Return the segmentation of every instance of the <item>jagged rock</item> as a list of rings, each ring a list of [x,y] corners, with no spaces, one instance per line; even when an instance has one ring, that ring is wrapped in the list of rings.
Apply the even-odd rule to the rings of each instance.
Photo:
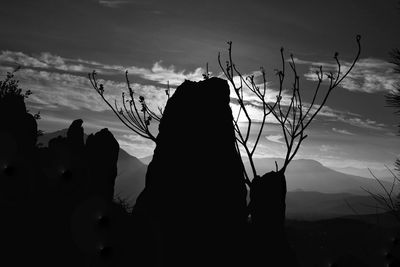
[[[293,267],[298,266],[296,256],[287,240],[285,229],[286,194],[287,192],[286,179],[284,173],[280,171],[276,172],[272,171],[261,176],[255,177],[252,181],[250,189],[250,199],[249,210],[251,217],[251,230],[249,234],[249,247],[251,251],[248,262],[250,266],[268,266],[279,261],[280,266],[287,266]]]
[[[83,122],[83,120],[81,119],[76,119],[78,120],[74,120],[68,129],[67,134],[67,138],[69,141],[69,142],[74,149],[82,149],[84,145],[84,130],[82,126]]]
[[[109,201],[113,201],[115,180],[117,175],[117,165],[119,149],[119,144],[110,131],[106,128],[94,134],[89,135],[86,142],[86,153],[88,168],[89,182],[92,193],[101,195]]]
[[[10,133],[13,140],[8,140],[8,142],[15,142],[17,145],[19,153],[23,154],[26,153],[31,153],[36,144],[37,138],[37,124],[32,114],[27,112],[23,96],[9,94],[0,99],[0,132],[6,132]]]
[[[229,261],[237,264],[242,252],[242,235],[247,216],[246,203],[246,190],[240,158],[236,152],[234,130],[230,106],[229,87],[227,81],[217,78],[197,82],[186,81],[178,87],[173,96],[169,99],[159,126],[159,132],[152,162],[149,164],[145,189],[138,198],[134,211],[134,215],[144,214],[149,219],[158,244],[158,255],[166,266],[206,266],[210,264],[229,266]]]

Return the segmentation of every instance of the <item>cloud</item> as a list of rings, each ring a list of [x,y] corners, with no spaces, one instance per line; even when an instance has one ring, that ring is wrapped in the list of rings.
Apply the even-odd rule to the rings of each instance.
[[[385,124],[376,122],[376,121],[368,119],[354,118],[338,118],[339,120],[354,126],[362,128],[377,130],[384,130]]]
[[[282,144],[286,144],[282,141],[283,137],[283,136],[279,134],[277,135],[268,135],[264,137],[267,139],[267,140],[272,142]]]
[[[185,70],[177,71],[174,66],[166,67],[162,66],[162,60],[154,63],[151,69],[132,67],[127,68],[129,74],[137,75],[142,78],[164,84],[170,83],[170,85],[178,86],[185,80],[199,81],[203,79],[203,74],[205,71],[200,67],[196,68],[193,72],[186,72]]]
[[[334,132],[346,135],[354,135],[354,134],[346,130],[342,129],[332,128],[332,132],[333,130]]]
[[[155,143],[151,140],[145,139],[135,134],[131,134],[127,135],[123,135],[117,138],[119,145],[130,154],[139,157],[147,156],[148,155],[152,155],[155,147]]]
[[[21,52],[5,51],[1,51],[0,56],[0,63],[5,63],[11,65],[19,65],[27,68],[53,70],[76,73],[89,73],[96,69],[97,74],[110,75],[118,75],[123,76],[126,69],[130,75],[135,75],[146,80],[166,85],[168,83],[173,86],[178,86],[185,80],[189,80],[198,81],[203,79],[203,74],[205,71],[200,66],[193,71],[177,70],[173,65],[166,67],[162,65],[162,61],[158,61],[154,63],[151,69],[134,66],[110,65],[98,62],[79,59],[71,59],[52,54],[48,52],[43,52],[37,55],[28,55]]]
[[[121,6],[122,5],[131,3],[131,1],[125,0],[99,0],[98,3],[103,6],[111,8],[117,8]]]
[[[337,146],[325,145],[321,145],[319,149],[322,152],[330,152],[337,151],[338,149],[338,147]]]
[[[378,122],[367,118],[363,118],[362,115],[346,111],[334,109],[328,106],[323,106],[311,124],[315,123],[317,121],[330,121],[341,122],[353,126],[360,128],[366,129],[379,130],[387,130],[387,125]],[[245,104],[247,111],[253,122],[261,122],[263,117],[263,112],[262,107],[256,104]],[[236,118],[239,111],[239,104],[235,101],[230,103],[230,104],[234,118]],[[269,114],[266,119],[266,123],[277,124],[279,123],[272,114]],[[239,117],[238,122],[243,123],[247,123],[247,118],[242,110]],[[314,114],[320,106],[315,104],[310,111],[310,114]],[[309,104],[305,103],[304,106],[306,109]],[[346,134],[343,130],[339,133]],[[341,130],[336,129],[338,133]],[[349,131],[347,134],[351,134]],[[310,115],[307,117],[310,118]],[[305,120],[306,122],[309,120]]]
[[[383,130],[386,126],[386,125],[367,118],[362,118],[361,115],[346,111],[337,110],[327,106],[323,106],[319,112],[315,119],[319,120],[338,121],[357,127],[366,129]],[[243,86],[243,97],[245,106],[253,122],[261,122],[263,117],[262,102],[258,97],[245,86]],[[274,103],[279,92],[279,91],[270,87],[270,83],[267,83],[265,101],[269,103]],[[237,98],[233,85],[229,83],[231,91],[230,95],[232,99],[231,106],[234,117],[236,118],[239,111],[239,104],[235,101]],[[290,104],[291,96],[287,90],[283,90],[281,104],[284,111]],[[330,67],[334,67],[334,64],[322,63],[317,63],[295,59],[296,63],[314,65],[318,64]],[[265,121],[268,123],[276,124],[279,122],[270,114]],[[246,123],[248,121],[243,111],[241,111],[238,122]],[[310,110],[310,114],[314,114],[321,105],[315,104]],[[240,76],[235,76],[233,80],[236,86],[240,86]],[[338,133],[347,134],[353,134],[351,132],[336,129]],[[254,72],[249,75],[254,75],[260,79],[260,73]],[[310,103],[303,103],[305,111],[309,107]],[[364,62],[364,66],[367,67],[371,65],[376,66],[372,63]],[[263,84],[261,83],[256,85],[262,89]],[[382,63],[381,67],[386,65]],[[247,77],[248,75],[243,75],[243,77]],[[220,74],[221,77],[224,74]]]
[[[16,65],[29,68],[52,69],[69,72],[83,72],[87,73],[93,70],[90,68],[81,64],[72,64],[69,62],[70,60],[52,54],[47,52],[40,53],[39,55],[28,55],[21,52],[5,51],[1,51],[0,58],[0,63],[7,63],[12,65]]]
[[[162,61],[156,61],[150,69],[134,66],[126,67],[119,65],[109,65],[98,62],[81,59],[70,59],[44,52],[37,55],[28,55],[21,52],[1,51],[0,56],[0,63],[6,63],[0,68],[4,71],[9,71],[9,65],[21,65],[26,67],[17,73],[17,78],[20,78],[23,88],[31,89],[34,93],[29,100],[36,108],[53,109],[62,106],[76,110],[85,109],[96,111],[104,111],[109,109],[92,88],[85,74],[96,68],[100,78],[110,75],[123,75],[124,70],[128,70],[129,74],[140,77],[145,80],[165,85],[169,80],[172,86],[178,85],[186,79],[195,80],[202,80],[203,68],[197,68],[193,71],[178,70],[173,66],[166,67],[162,65]],[[385,129],[385,125],[353,113],[336,110],[324,105],[316,119],[324,119],[330,121],[339,121],[356,127],[379,130]],[[157,86],[132,83],[132,87],[137,95],[144,96],[148,105],[155,111],[166,104],[165,86]],[[254,122],[261,122],[263,117],[262,102],[248,89],[244,89],[243,94],[245,101],[245,105],[251,117]],[[127,90],[125,82],[118,82],[108,79],[100,79],[99,82],[104,84],[106,98],[113,102],[115,98],[120,104],[121,92]],[[266,101],[270,103],[275,102],[278,92],[267,83],[266,94]],[[290,96],[287,91],[282,91],[282,107],[288,106],[290,102]],[[231,106],[235,118],[240,107],[234,100]],[[259,72],[252,72],[258,82],[257,86],[262,87]],[[362,61],[364,67],[377,66],[377,62],[368,62]],[[276,124],[276,119],[271,115],[267,117],[266,122]],[[243,112],[239,118],[239,122],[248,122]],[[236,94],[231,85],[231,94],[232,100],[236,99]],[[296,60],[302,64],[318,64],[316,63]],[[239,77],[234,77],[235,84],[239,84]],[[315,105],[312,110],[314,113],[319,106]],[[387,65],[382,62],[380,67]]]
[[[369,93],[386,92],[391,92],[395,90],[395,84],[400,80],[400,75],[394,71],[395,64],[380,59],[372,58],[363,58],[365,59],[360,59],[352,70],[339,86],[349,91]],[[334,74],[337,70],[337,66],[335,63],[319,62],[306,61],[295,58],[295,63],[300,64],[309,65],[309,72],[303,75],[308,79],[306,80],[317,81],[317,77],[315,72],[319,66],[322,66],[325,73],[332,71]],[[350,67],[351,63],[343,61],[341,64],[341,73],[345,73]]]
[[[50,66],[44,62],[34,57],[30,56],[27,55],[21,52],[3,51],[1,51],[0,58],[0,62],[4,62],[11,63],[19,65],[26,67],[43,68],[47,68]]]
[[[320,119],[325,119],[329,121],[336,121],[341,122],[357,127],[367,129],[380,130],[384,130],[388,126],[368,118],[364,118],[359,114],[354,113],[346,111],[337,110],[329,107],[330,106],[324,106],[320,111],[316,117]],[[309,113],[314,113],[319,106],[315,105]]]
[[[28,102],[43,110],[47,110],[56,109],[60,107],[65,107],[74,110],[78,110],[85,109],[93,111],[102,111],[109,110],[109,108],[95,91],[92,87],[87,77],[66,73],[60,73],[48,71],[31,69],[21,69],[16,73],[16,77],[20,82],[21,88],[32,90],[33,94],[28,98]],[[164,92],[164,88],[157,87],[152,85],[144,85],[136,83],[132,83],[131,85],[136,95],[144,96],[148,104],[154,111],[159,107],[164,107],[166,100],[166,96]],[[121,103],[121,92],[127,90],[125,82],[118,82],[110,80],[99,80],[100,83],[104,84],[105,91],[104,95],[112,104],[116,98],[117,103]],[[8,71],[7,67],[3,69]],[[0,70],[3,70],[2,66]]]

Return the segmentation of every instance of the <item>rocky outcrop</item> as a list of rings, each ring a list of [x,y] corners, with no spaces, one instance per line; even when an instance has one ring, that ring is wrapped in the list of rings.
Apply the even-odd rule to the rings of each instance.
[[[243,231],[247,216],[246,203],[246,189],[240,160],[235,147],[235,137],[230,106],[229,87],[227,81],[217,78],[197,82],[186,81],[177,88],[173,96],[169,99],[159,126],[159,132],[153,158],[148,168],[145,189],[138,198],[133,215],[146,217],[157,242],[158,250],[157,254],[165,266],[208,266],[211,262],[215,265],[229,266],[229,262],[237,264],[242,254],[243,246]]]
[[[272,171],[261,176],[255,177],[252,181],[250,189],[250,197],[249,210],[251,217],[251,225],[249,233],[249,246],[251,253],[248,254],[249,266],[267,266],[278,263],[278,266],[286,266],[291,267],[298,266],[295,254],[287,240],[285,228],[286,196],[287,190],[285,174],[281,171],[275,172]]]
[[[19,154],[23,154],[30,153],[36,144],[37,138],[37,124],[35,119],[33,115],[28,112],[26,108],[23,95],[13,94],[9,93],[0,98],[0,133],[8,133],[9,135],[7,141],[16,144],[17,149]]]
[[[99,195],[103,197],[108,201],[112,201],[114,196],[114,191],[115,181],[117,174],[117,165],[119,149],[119,145],[118,143],[112,134],[108,129],[104,129],[94,134],[90,134],[87,139],[86,145],[87,169],[88,167],[89,183],[91,193]]]
[[[12,98],[0,104],[0,117],[0,203],[1,217],[6,219],[0,221],[0,234],[5,245],[2,250],[0,263],[11,261],[17,266],[37,263],[44,266],[87,266],[91,265],[102,266],[126,266],[132,251],[140,249],[132,245],[131,218],[121,206],[113,203],[114,187],[117,171],[117,164],[119,148],[118,142],[106,128],[90,136],[84,144],[83,120],[75,120],[68,129],[67,136],[54,138],[49,141],[48,147],[40,148],[36,147],[37,126],[34,117],[27,112],[22,98]]]

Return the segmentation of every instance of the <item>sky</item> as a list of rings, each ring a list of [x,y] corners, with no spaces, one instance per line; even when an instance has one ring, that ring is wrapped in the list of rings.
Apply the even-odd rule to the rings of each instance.
[[[135,134],[119,122],[90,84],[87,74],[95,69],[105,88],[105,95],[110,101],[119,100],[126,87],[124,73],[128,70],[130,80],[137,96],[142,95],[151,107],[163,107],[166,102],[165,90],[169,81],[172,90],[185,80],[201,80],[207,63],[212,76],[222,77],[217,59],[219,51],[225,61],[227,53],[227,41],[232,41],[234,61],[243,74],[255,74],[262,65],[266,71],[268,86],[268,99],[274,99],[279,85],[275,70],[281,68],[280,48],[284,47],[286,61],[292,53],[300,75],[302,94],[306,103],[310,103],[316,84],[313,70],[320,65],[330,71],[334,62],[333,56],[337,51],[343,67],[348,66],[357,53],[356,35],[361,34],[361,54],[356,66],[340,86],[334,89],[324,108],[307,130],[308,137],[295,157],[315,159],[327,166],[338,170],[347,168],[383,170],[386,165],[391,166],[400,152],[400,137],[396,136],[398,119],[386,105],[384,95],[392,91],[400,76],[393,72],[389,52],[400,45],[399,25],[400,19],[400,4],[397,0],[308,1],[281,0],[277,1],[249,0],[245,1],[131,0],[3,0],[0,12],[0,74],[2,78],[17,65],[23,67],[16,74],[22,88],[32,90],[33,94],[28,100],[28,108],[33,112],[40,111],[39,128],[46,132],[67,128],[74,119],[82,118],[87,133],[106,128],[111,130],[123,148],[136,157],[144,157],[152,154],[154,143]],[[280,157],[285,155],[282,133],[274,120],[268,120],[256,153],[255,157]],[[253,106],[248,106],[255,121],[260,117],[260,110]],[[237,111],[236,100],[232,97],[232,110]],[[213,97],[210,92],[197,97]],[[157,134],[157,125],[153,125],[152,130]]]

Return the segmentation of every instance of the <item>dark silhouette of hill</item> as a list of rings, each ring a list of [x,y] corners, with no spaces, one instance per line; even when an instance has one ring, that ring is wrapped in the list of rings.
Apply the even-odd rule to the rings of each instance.
[[[318,192],[302,191],[294,191],[290,192],[287,192],[286,199],[286,216],[288,219],[307,220],[316,220],[346,216],[353,215],[373,214],[378,213],[382,213],[383,210],[375,208],[377,203],[373,198],[369,196],[355,195],[344,193],[327,194]]]
[[[315,191],[302,191],[298,190],[288,192],[286,199],[286,217],[290,219],[317,220],[327,218],[331,218],[355,214],[353,208],[360,214],[368,214],[377,212],[372,207],[376,205],[373,199],[369,196],[354,195],[349,193],[330,193],[328,194]],[[118,173],[115,184],[115,196],[129,202],[130,205],[134,205],[136,198],[143,189],[147,166],[143,163],[143,158],[138,159],[132,156],[122,149],[120,149],[118,159]],[[317,173],[325,172],[327,168],[318,163],[311,160],[295,160],[291,163],[295,166],[297,171],[301,168],[302,172],[298,171],[296,173],[302,175],[307,171],[308,174],[315,172],[315,168],[323,169]],[[60,136],[66,136],[67,128],[53,133],[47,133],[39,137],[38,142],[42,142],[45,146],[47,140]],[[146,158],[150,163],[152,155]],[[290,164],[288,171],[292,173],[291,166]],[[303,188],[307,188],[307,184],[303,184]],[[345,188],[344,191],[353,191]],[[352,205],[349,208],[348,204]]]
[[[115,196],[129,202],[129,204],[133,206],[136,201],[137,197],[143,189],[145,184],[145,177],[147,170],[147,165],[143,164],[140,160],[132,156],[122,149],[120,149],[118,164],[118,174],[116,179],[115,192]]]
[[[400,234],[398,224],[394,227],[388,225],[365,221],[363,217],[370,217],[375,215],[353,216],[349,218],[337,218],[315,221],[286,220],[286,230],[289,241],[296,253],[298,259],[299,265],[304,267],[315,266],[355,266],[359,267],[368,266],[396,266],[388,264],[394,262],[396,255],[400,255]]]
[[[294,191],[298,190],[309,191],[314,191],[324,193],[348,193],[362,195],[369,195],[361,187],[371,190],[371,191],[382,192],[381,188],[375,180],[341,173],[324,166],[317,161],[308,159],[299,159],[297,160],[293,160],[286,170],[285,174],[287,181],[287,191]],[[284,160],[277,158],[255,158],[254,162],[260,173],[265,173],[275,169],[275,160],[280,167],[283,161]],[[384,183],[389,189],[392,183],[384,182]],[[245,161],[246,168],[249,168],[248,161]]]
[[[398,230],[398,234],[400,234],[399,229],[399,222],[394,215],[389,212],[382,212],[384,213],[367,214],[351,215],[343,216],[343,218],[354,220],[357,220],[362,222],[376,225],[385,228]]]
[[[246,189],[239,156],[236,152],[234,131],[230,106],[229,87],[226,81],[218,78],[211,78],[197,83],[186,81],[177,88],[173,96],[169,99],[159,126],[159,131],[153,158],[148,167],[145,188],[138,198],[133,211],[133,216],[140,216],[147,222],[149,234],[156,232],[156,241],[158,245],[157,256],[165,266],[231,266],[240,264],[243,259],[244,232],[247,218],[246,199]],[[209,95],[206,99],[198,98],[198,94]]]

